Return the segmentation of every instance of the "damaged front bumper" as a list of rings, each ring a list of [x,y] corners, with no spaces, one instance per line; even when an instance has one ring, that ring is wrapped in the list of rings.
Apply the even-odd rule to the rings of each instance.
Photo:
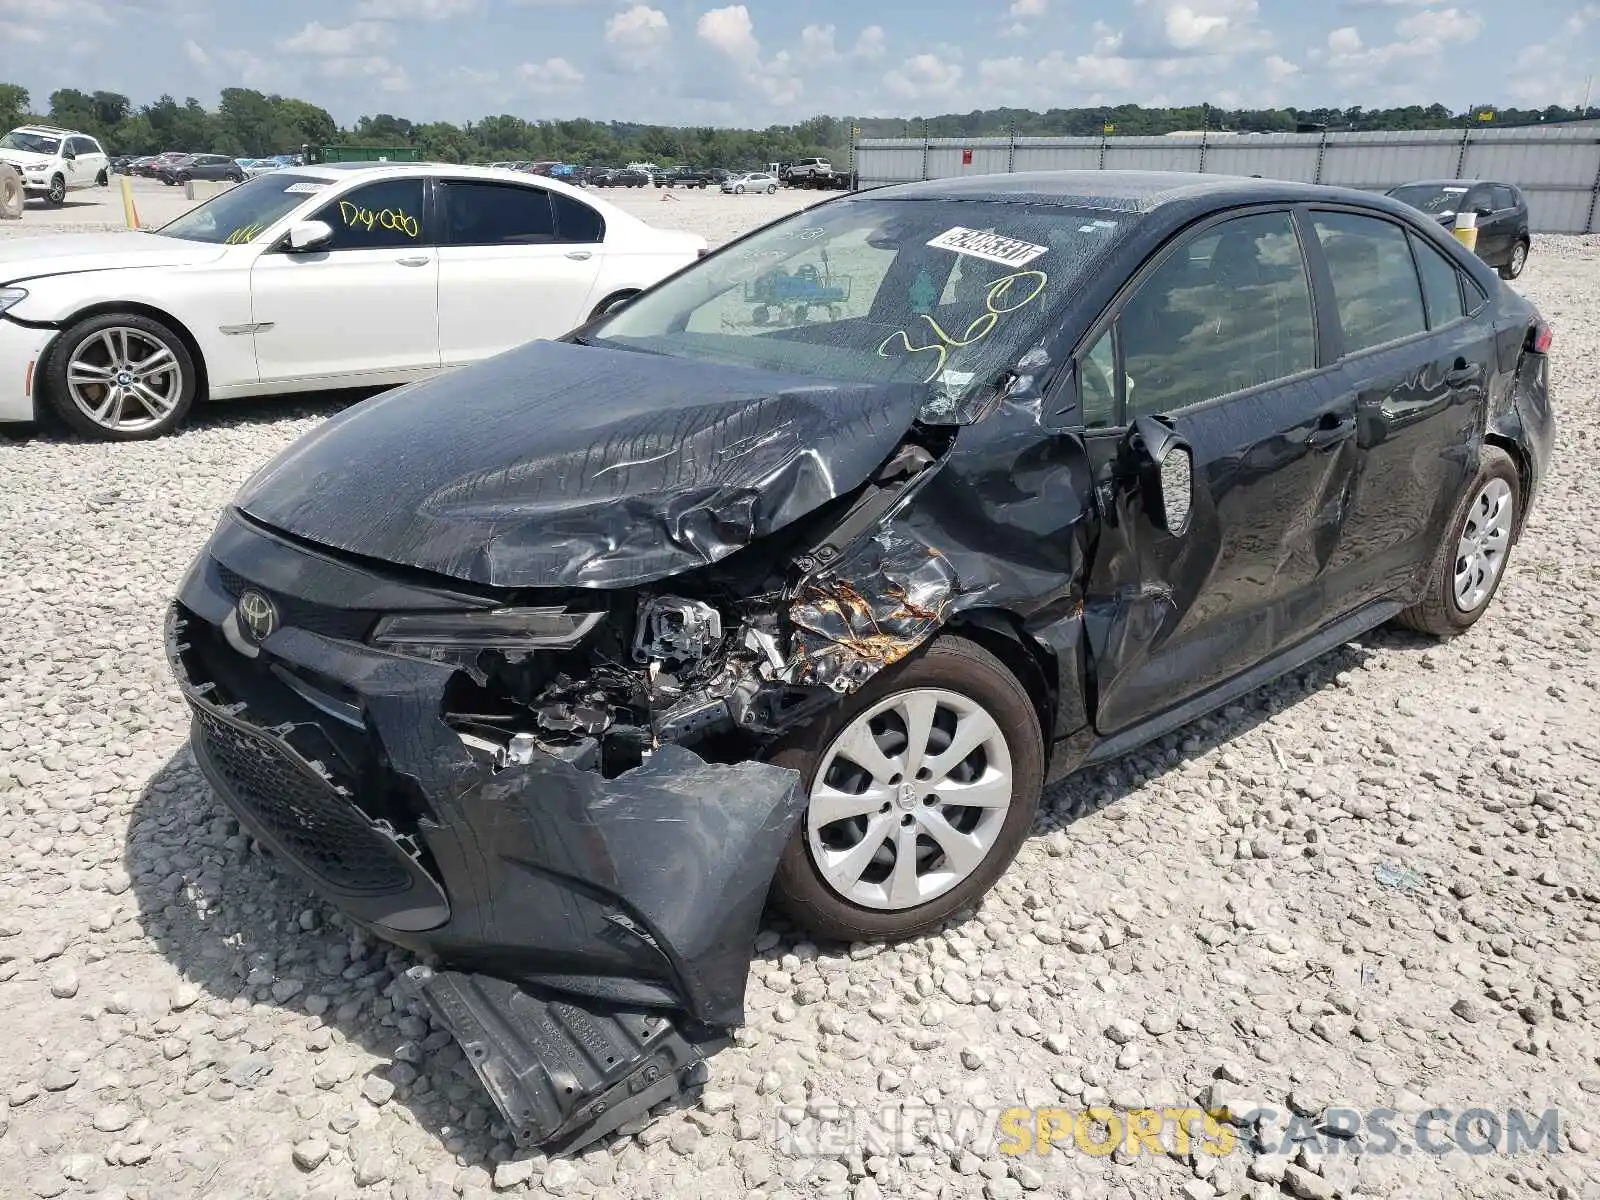
[[[613,779],[540,751],[496,767],[473,755],[444,718],[444,698],[455,667],[378,651],[360,642],[360,614],[308,604],[318,572],[350,569],[277,539],[255,538],[247,554],[222,559],[243,540],[219,536],[190,570],[168,620],[168,654],[194,717],[192,748],[204,773],[241,822],[331,903],[387,939],[440,960],[450,971],[417,981],[424,997],[460,1040],[520,1142],[570,1147],[610,1127],[622,1100],[625,1114],[696,1086],[702,1054],[741,1019],[749,953],[776,863],[803,810],[797,773],[760,762],[716,765],[679,746],[664,745]],[[238,607],[242,585],[275,599],[283,618],[258,644],[241,635]]]

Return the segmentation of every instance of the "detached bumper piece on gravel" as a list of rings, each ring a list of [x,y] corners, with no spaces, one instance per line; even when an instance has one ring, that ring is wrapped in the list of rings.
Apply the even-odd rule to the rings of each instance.
[[[714,1028],[699,1026],[685,1033],[660,1013],[588,1003],[578,1004],[535,995],[502,979],[415,967],[407,975],[440,1022],[455,1036],[520,1146],[537,1146],[551,1154],[571,1154],[665,1102],[680,1105],[696,1101],[709,1076],[705,1057],[726,1045],[729,1039]]]
[[[459,1041],[519,1143],[567,1153],[666,1102],[692,1101],[707,1077],[706,1060],[742,1021],[749,956],[770,881],[805,804],[796,771],[760,762],[719,765],[669,743],[613,778],[542,752],[518,762],[486,762],[470,752],[442,715],[454,667],[375,651],[347,638],[361,614],[324,609],[281,588],[287,578],[316,579],[313,562],[285,543],[269,542],[248,565],[257,583],[281,608],[285,624],[257,644],[241,638],[236,611],[238,569],[202,555],[168,617],[168,655],[194,717],[192,745],[199,766],[241,824],[331,903],[385,939],[437,959],[447,969],[414,971],[411,984]]]

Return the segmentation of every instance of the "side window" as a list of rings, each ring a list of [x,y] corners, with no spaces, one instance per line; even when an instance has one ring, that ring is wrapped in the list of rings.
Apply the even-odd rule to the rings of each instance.
[[[1306,268],[1291,215],[1277,212],[1231,219],[1201,232],[1168,255],[1122,310],[1117,322],[1124,367],[1123,389],[1128,417],[1166,412],[1301,373],[1315,366],[1315,326]]]
[[[336,231],[328,250],[382,249],[403,248],[432,244],[432,239],[423,226],[423,179],[413,177],[379,182],[359,188],[319,210],[315,218],[329,224]]]
[[[1412,234],[1412,242],[1420,274],[1430,329],[1437,329],[1460,318],[1464,313],[1459,273],[1443,254],[1420,238]]]
[[[1475,281],[1463,273],[1460,278],[1464,308],[1468,315],[1476,315],[1487,302],[1487,294]]]
[[[1468,212],[1492,211],[1496,206],[1489,187],[1478,187],[1471,190],[1465,198],[1459,211]]]
[[[1099,337],[1091,348],[1079,358],[1079,394],[1084,424],[1089,429],[1110,427],[1117,423],[1116,377],[1115,356],[1112,330],[1108,328]]]
[[[604,220],[596,210],[576,199],[559,193],[550,193],[555,212],[556,229],[559,241],[564,243],[597,244],[604,242],[605,229]]]
[[[444,207],[448,231],[448,244],[454,246],[511,246],[548,244],[556,240],[554,214],[548,193],[540,188],[517,185],[455,180],[444,184]]]
[[[1493,189],[1494,201],[1494,207],[1498,210],[1508,210],[1517,207],[1517,197],[1510,187],[1498,185]]]
[[[93,154],[104,154],[103,149],[99,143],[93,139],[82,139],[86,144],[86,152]]]
[[[1421,289],[1404,230],[1388,221],[1347,213],[1314,213],[1313,223],[1327,260],[1348,355],[1422,332],[1426,327]]]

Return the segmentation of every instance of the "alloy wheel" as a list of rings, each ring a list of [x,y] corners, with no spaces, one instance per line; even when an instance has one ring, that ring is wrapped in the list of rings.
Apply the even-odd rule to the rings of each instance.
[[[1454,601],[1461,612],[1470,614],[1486,602],[1502,572],[1511,543],[1515,504],[1512,488],[1503,478],[1491,478],[1473,499],[1458,545],[1453,582]]]
[[[891,695],[861,713],[833,740],[821,757],[811,789],[807,814],[807,840],[816,869],[832,890],[851,903],[878,910],[903,910],[923,904],[955,888],[985,861],[1002,832],[1015,787],[1011,751],[999,724],[981,705],[966,696],[944,689],[915,689]]]
[[[1518,242],[1513,249],[1513,253],[1510,263],[1510,271],[1514,277],[1520,274],[1524,268],[1528,255],[1528,249],[1525,243]]]
[[[53,205],[62,205],[66,197],[66,185],[63,177],[58,175],[52,178],[47,194],[49,202]]]
[[[72,353],[66,368],[67,389],[74,405],[90,420],[104,429],[131,434],[149,429],[166,419],[182,399],[184,384],[182,367],[170,346],[146,330],[114,325],[85,338]]]

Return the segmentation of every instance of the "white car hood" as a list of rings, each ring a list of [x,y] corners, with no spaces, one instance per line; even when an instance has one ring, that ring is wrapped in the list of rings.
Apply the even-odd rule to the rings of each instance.
[[[33,278],[83,272],[144,267],[174,267],[213,262],[225,253],[228,247],[133,231],[75,234],[0,240],[0,283],[11,283]]]
[[[0,161],[31,170],[36,170],[48,166],[54,161],[50,156],[42,155],[27,151],[7,149],[0,149]]]

